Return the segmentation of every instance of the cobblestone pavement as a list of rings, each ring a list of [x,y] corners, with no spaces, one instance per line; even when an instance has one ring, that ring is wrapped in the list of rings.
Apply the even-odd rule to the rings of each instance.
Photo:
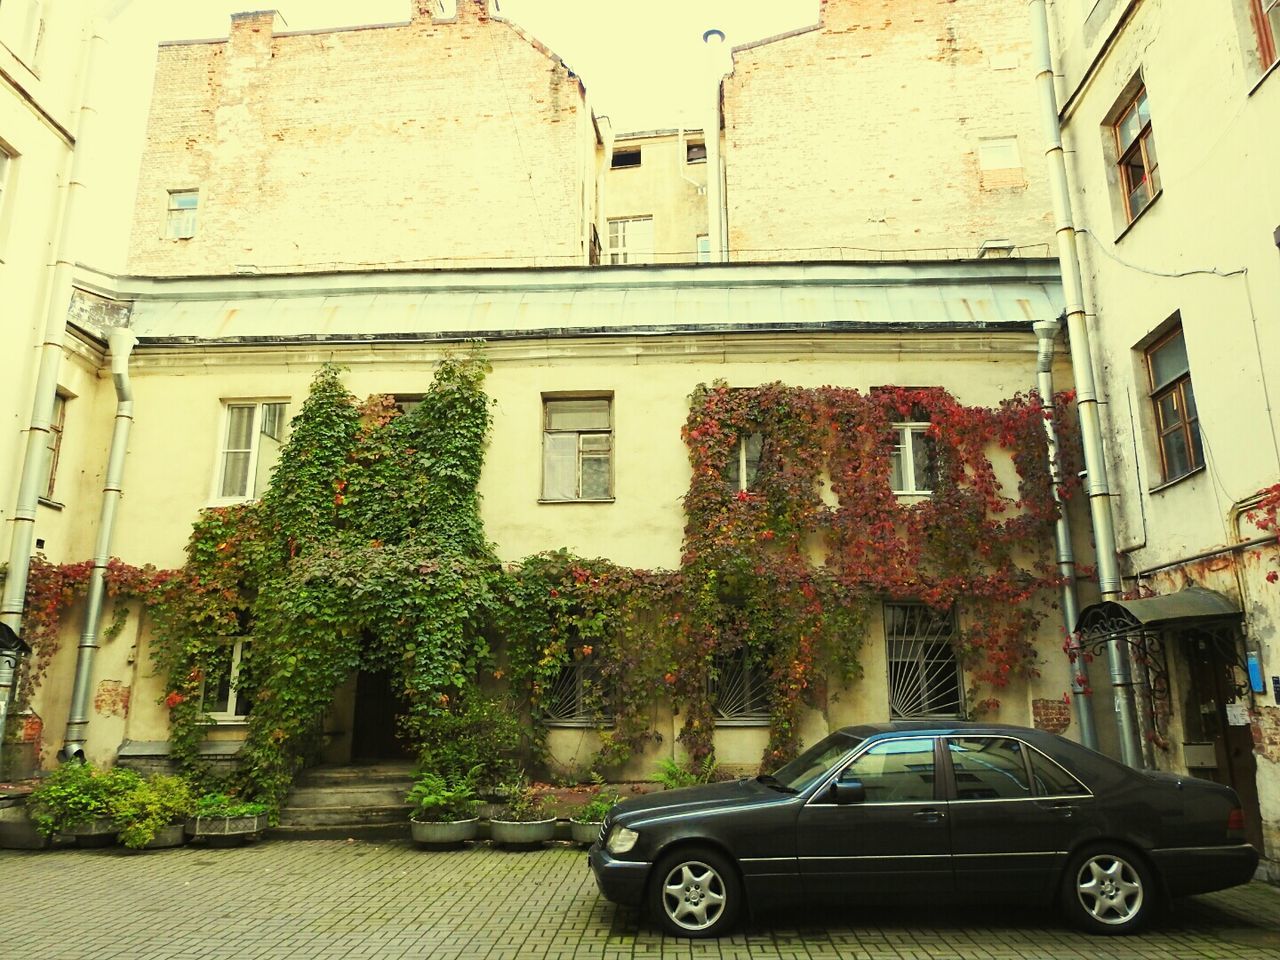
[[[647,958],[861,958],[865,960],[1016,960],[1020,958],[1271,958],[1280,957],[1280,889],[1260,884],[1182,901],[1141,937],[1095,938],[1069,931],[1048,911],[1011,910],[996,902],[977,909],[845,909],[761,916],[732,938],[694,942],[665,938],[636,911],[616,907],[598,896],[581,851],[554,846],[537,852],[506,852],[483,846],[452,852],[423,852],[406,843],[275,841],[226,851],[194,847],[132,855],[119,850],[30,852],[0,851],[0,956],[8,960],[177,960],[181,958],[252,960],[310,960],[314,958],[535,958],[553,960]]]

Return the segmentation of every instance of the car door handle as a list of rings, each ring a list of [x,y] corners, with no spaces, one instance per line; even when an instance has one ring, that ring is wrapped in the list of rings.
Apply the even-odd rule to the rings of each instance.
[[[1050,805],[1050,809],[1056,814],[1065,819],[1073,818],[1074,813],[1074,806],[1069,803],[1063,802],[1058,802]]]
[[[916,819],[931,823],[935,823],[940,821],[945,818],[945,813],[939,810],[932,808],[918,810],[913,815]]]

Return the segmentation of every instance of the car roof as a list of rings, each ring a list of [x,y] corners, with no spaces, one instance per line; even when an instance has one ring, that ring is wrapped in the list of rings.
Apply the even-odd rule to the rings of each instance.
[[[841,733],[862,739],[896,733],[930,734],[935,735],[989,733],[1014,735],[1025,738],[1043,739],[1052,736],[1044,731],[1028,727],[1009,724],[941,719],[937,720],[903,720],[879,723],[861,724],[841,728]]]

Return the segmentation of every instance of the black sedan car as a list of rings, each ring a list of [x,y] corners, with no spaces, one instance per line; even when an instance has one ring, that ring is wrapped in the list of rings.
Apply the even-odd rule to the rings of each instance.
[[[773,774],[627,799],[612,809],[588,858],[601,894],[618,903],[646,906],[667,932],[686,937],[716,937],[728,931],[748,906],[825,900],[926,902],[978,899],[987,904],[1058,901],[1072,920],[1093,933],[1132,933],[1169,897],[1217,890],[1250,880],[1259,855],[1244,839],[1242,810],[1231,788],[1189,777],[1136,771],[1075,743],[1044,732],[1020,727],[966,723],[900,722],[842,728]]]

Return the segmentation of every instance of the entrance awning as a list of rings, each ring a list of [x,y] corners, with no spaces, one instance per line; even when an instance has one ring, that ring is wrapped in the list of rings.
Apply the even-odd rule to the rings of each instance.
[[[1076,625],[1076,631],[1087,636],[1122,633],[1147,629],[1159,629],[1175,626],[1205,625],[1211,622],[1240,618],[1241,611],[1237,603],[1219,592],[1193,585],[1175,593],[1154,597],[1130,600],[1104,601],[1086,607],[1081,613]]]

